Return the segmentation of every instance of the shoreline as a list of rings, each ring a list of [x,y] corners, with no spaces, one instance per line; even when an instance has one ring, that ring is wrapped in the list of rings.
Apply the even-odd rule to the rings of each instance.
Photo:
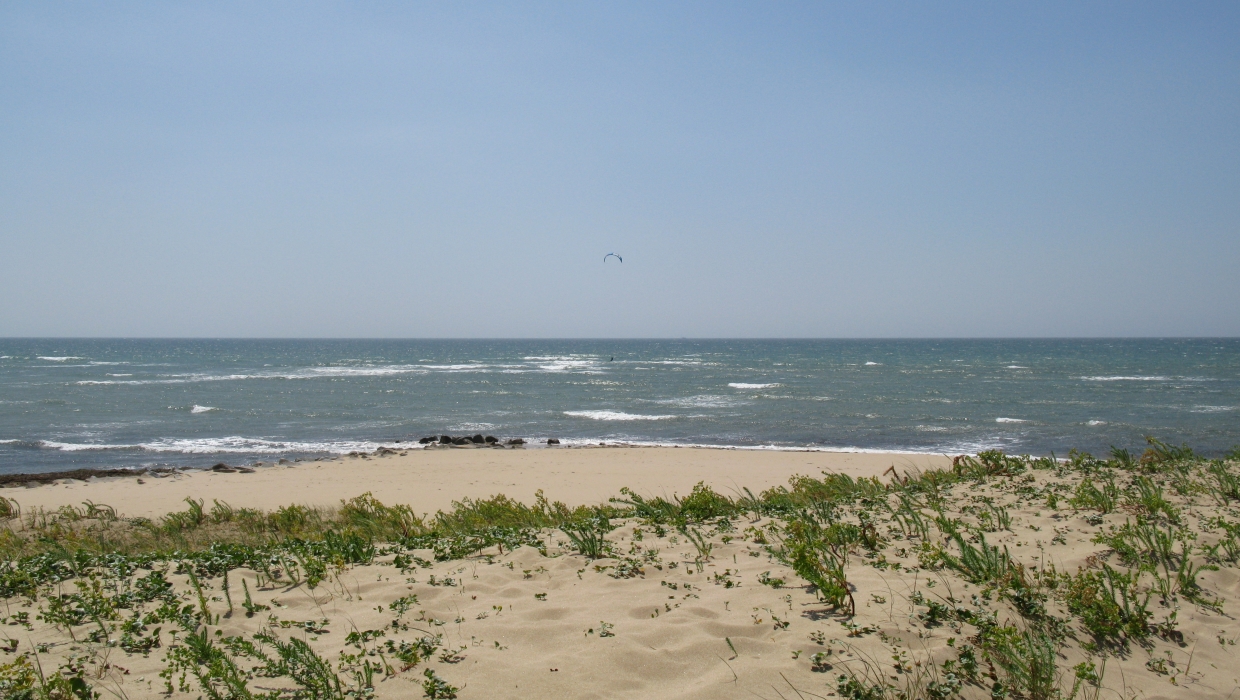
[[[89,478],[25,479],[21,491],[14,477],[2,494],[18,502],[23,509],[54,509],[87,501],[111,506],[127,517],[155,517],[184,508],[186,498],[225,502],[232,506],[270,510],[292,504],[331,506],[368,492],[386,504],[408,504],[419,513],[450,509],[454,501],[502,495],[530,504],[539,490],[550,500],[574,504],[602,504],[626,487],[645,495],[685,495],[701,480],[722,492],[760,491],[785,484],[795,475],[819,476],[822,472],[843,473],[855,478],[879,476],[893,468],[899,473],[951,466],[951,459],[944,455],[662,447],[592,447],[545,449],[452,448],[389,450],[319,461],[290,461],[250,468],[164,470],[118,474],[112,469]]]

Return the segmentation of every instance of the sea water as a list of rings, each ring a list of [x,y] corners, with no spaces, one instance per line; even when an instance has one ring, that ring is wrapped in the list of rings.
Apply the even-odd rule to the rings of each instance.
[[[864,450],[959,454],[995,448],[1014,453],[1065,455],[1071,448],[1105,454],[1111,446],[1141,448],[1147,434],[1215,456],[1240,443],[1240,339],[1100,340],[70,340],[0,339],[0,473],[51,471],[84,467],[191,466],[331,455],[406,443],[424,436],[481,434],[541,441],[553,436],[566,444],[617,443],[727,446],[758,449]]]

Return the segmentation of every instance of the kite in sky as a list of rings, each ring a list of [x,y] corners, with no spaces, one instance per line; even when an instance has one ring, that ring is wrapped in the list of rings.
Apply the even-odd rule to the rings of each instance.
[[[604,256],[604,262],[606,262],[609,257],[616,257],[622,264],[624,259],[620,256],[614,253],[608,253],[608,254]]]

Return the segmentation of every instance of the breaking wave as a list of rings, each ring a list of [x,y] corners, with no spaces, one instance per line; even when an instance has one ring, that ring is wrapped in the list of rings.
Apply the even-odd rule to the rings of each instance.
[[[625,421],[633,421],[644,420],[648,421],[673,419],[678,417],[674,415],[653,415],[635,414],[606,410],[588,410],[584,411],[565,411],[564,414],[568,416],[586,418],[594,420]]]

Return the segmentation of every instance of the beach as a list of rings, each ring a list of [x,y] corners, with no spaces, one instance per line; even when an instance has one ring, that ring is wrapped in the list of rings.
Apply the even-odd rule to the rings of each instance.
[[[786,484],[793,475],[819,476],[823,471],[873,478],[894,467],[899,473],[950,466],[950,458],[938,455],[684,448],[610,447],[514,449],[445,447],[351,457],[260,466],[249,473],[189,469],[163,474],[83,480],[73,479],[8,493],[25,507],[52,509],[88,501],[110,505],[126,516],[151,518],[184,508],[186,498],[203,499],[208,506],[216,499],[235,507],[269,510],[291,504],[331,506],[368,492],[385,503],[408,504],[419,514],[451,509],[453,501],[502,495],[530,504],[540,489],[548,499],[576,505],[601,505],[627,487],[646,496],[686,495],[700,481],[720,492],[735,495],[746,487],[756,492]]]
[[[1240,597],[1240,526],[1226,524],[1240,495],[1236,466],[1157,445],[1140,462],[1075,455],[1072,461],[1018,457],[632,447],[517,448],[439,447],[213,471],[188,470],[4,488],[6,564],[0,571],[5,600],[0,687],[88,688],[125,698],[199,697],[466,698],[987,698],[995,691],[1018,697],[1226,698],[1237,688],[1235,603]],[[1179,556],[1141,549],[1159,533],[1187,543]]]

